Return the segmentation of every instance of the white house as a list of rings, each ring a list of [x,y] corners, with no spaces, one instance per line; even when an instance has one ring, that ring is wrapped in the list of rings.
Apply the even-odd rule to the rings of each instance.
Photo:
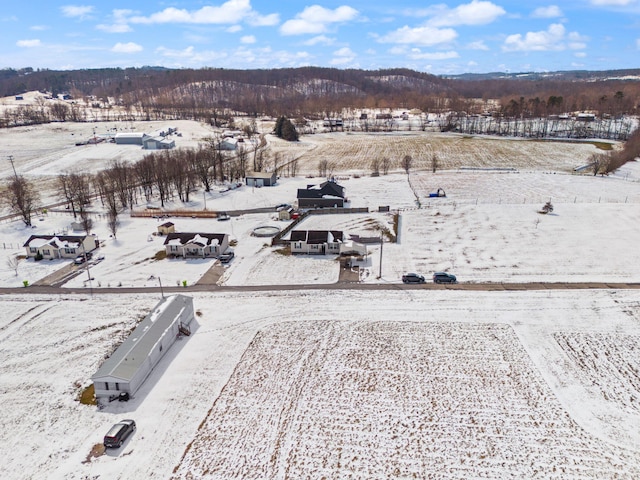
[[[167,255],[172,256],[207,258],[205,257],[217,257],[228,249],[229,245],[229,239],[227,234],[205,233],[175,233],[168,233],[164,243]]]
[[[35,257],[39,254],[45,259],[70,258],[74,258],[81,254],[97,249],[98,241],[96,235],[31,235],[24,245],[26,251],[27,257]]]
[[[162,299],[128,337],[99,368],[92,377],[96,398],[99,403],[104,403],[117,397],[123,392],[133,397],[163,356],[181,334],[190,334],[189,326],[194,318],[193,298],[179,294]]]
[[[343,232],[339,231],[313,230],[293,230],[290,236],[291,253],[319,254],[323,255],[328,254],[340,255],[340,246],[343,242]]]

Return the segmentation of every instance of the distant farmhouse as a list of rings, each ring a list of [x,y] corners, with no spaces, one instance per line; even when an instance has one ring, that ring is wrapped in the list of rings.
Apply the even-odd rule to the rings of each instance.
[[[298,205],[299,208],[310,208],[333,207],[344,207],[345,199],[345,188],[332,181],[326,181],[319,185],[308,185],[306,189],[298,189],[297,195]]]
[[[198,258],[217,257],[226,251],[229,246],[229,238],[227,234],[205,233],[175,233],[168,233],[164,243],[167,255],[172,256],[179,256],[185,258]]]
[[[276,184],[277,180],[277,176],[275,171],[273,172],[256,172],[248,174],[245,178],[246,185],[249,186],[261,187],[264,186],[272,186]]]
[[[32,258],[40,256],[44,259],[74,258],[86,252],[89,252],[97,248],[98,242],[96,235],[32,235],[24,244],[27,256]]]
[[[189,326],[194,318],[193,298],[182,295],[174,295],[161,300],[129,336],[111,355],[100,367],[92,377],[96,399],[103,404],[124,394],[127,399],[134,396],[155,367],[180,335],[190,335],[190,330]]]

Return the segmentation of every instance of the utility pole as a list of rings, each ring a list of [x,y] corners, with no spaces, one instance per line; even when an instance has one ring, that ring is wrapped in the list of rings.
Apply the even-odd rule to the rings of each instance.
[[[18,176],[15,167],[13,159],[14,158],[13,155],[9,155],[8,158],[11,163],[15,178],[18,179]]]
[[[383,277],[382,276],[382,261],[383,255],[382,257],[383,251],[383,234],[381,231],[380,238],[380,250],[379,269],[379,278]]]

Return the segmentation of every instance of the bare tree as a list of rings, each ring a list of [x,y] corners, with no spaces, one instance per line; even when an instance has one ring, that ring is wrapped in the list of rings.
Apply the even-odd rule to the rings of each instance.
[[[107,212],[107,223],[109,230],[113,236],[114,239],[117,238],[116,235],[120,224],[117,213],[113,212],[111,210]]]
[[[372,176],[376,177],[380,175],[380,159],[376,157],[372,160],[371,164]]]
[[[405,155],[402,160],[402,164],[401,162],[402,167],[408,175],[409,174],[412,167],[413,161],[412,157],[409,155]]]
[[[34,185],[22,176],[15,176],[10,180],[4,193],[4,198],[5,202],[13,213],[20,215],[26,226],[32,226],[32,217],[36,210],[36,206],[40,201],[40,196]]]
[[[431,158],[431,165],[432,173],[436,173],[437,169],[439,166],[439,161],[437,155],[433,151]]]
[[[605,153],[595,153],[590,156],[588,160],[591,166],[591,170],[594,176],[601,174],[608,173],[608,168],[611,158],[611,156]]]
[[[327,175],[329,167],[329,163],[327,159],[321,159],[318,164],[318,173],[319,177],[327,177]]]
[[[13,270],[14,270],[16,276],[18,276],[18,269],[20,265],[21,259],[18,255],[12,255],[7,258],[7,259],[6,263],[9,268]]]
[[[387,157],[383,157],[381,161],[381,166],[383,175],[387,175],[389,173],[390,165],[391,167],[391,162],[389,158]]]

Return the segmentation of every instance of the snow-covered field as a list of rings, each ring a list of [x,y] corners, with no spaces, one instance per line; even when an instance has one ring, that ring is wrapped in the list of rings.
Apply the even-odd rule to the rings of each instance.
[[[0,451],[2,479],[72,479],[497,478],[638,478],[640,474],[640,349],[640,290],[571,290],[500,292],[410,289],[362,290],[309,290],[278,286],[337,282],[340,268],[335,258],[284,255],[250,233],[258,226],[287,226],[272,213],[242,215],[225,222],[187,217],[171,218],[179,231],[229,233],[236,255],[218,282],[223,286],[274,285],[273,290],[249,292],[227,290],[193,294],[197,316],[192,335],[177,342],[132,401],[112,403],[100,411],[75,400],[99,365],[158,301],[158,294],[104,294],[100,288],[195,284],[213,264],[213,260],[153,260],[164,239],[153,234],[164,219],[124,217],[116,238],[109,237],[104,218],[94,217],[104,260],[93,262],[56,295],[5,294],[0,299]],[[490,171],[419,171],[371,177],[342,174],[341,181],[353,206],[369,206],[371,214],[309,216],[300,229],[341,229],[347,233],[376,237],[381,229],[393,229],[393,212],[399,212],[398,242],[372,246],[360,269],[362,282],[396,284],[404,271],[450,270],[463,282],[639,282],[640,171],[634,162],[610,177],[573,176],[547,168],[509,173]],[[28,230],[18,221],[0,223],[0,287],[21,287],[24,279],[33,284],[71,261],[20,262],[17,276],[6,260],[24,252],[22,245],[31,233],[66,232],[72,219],[67,213],[48,212]],[[297,189],[322,178],[281,178],[278,186],[195,194],[189,208],[230,211],[294,202]],[[120,449],[103,453],[99,446],[108,427],[121,418],[135,418],[139,429]],[[51,173],[63,164],[39,162],[35,153],[32,166]],[[554,213],[543,216],[536,212],[551,198]],[[447,191],[447,198],[428,198],[439,186]],[[377,213],[377,207],[389,205],[392,213]]]

